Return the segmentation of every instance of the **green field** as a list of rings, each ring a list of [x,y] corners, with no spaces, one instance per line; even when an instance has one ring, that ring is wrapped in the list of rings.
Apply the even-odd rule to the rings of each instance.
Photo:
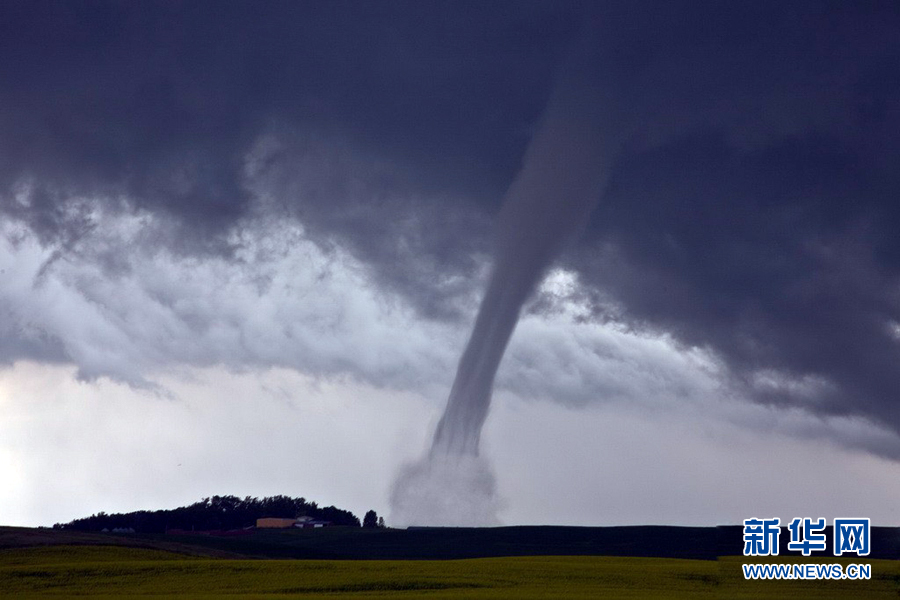
[[[873,565],[871,581],[789,581],[773,582],[743,581],[740,556],[716,561],[650,558],[596,557],[527,557],[429,561],[241,560],[193,557],[155,549],[104,546],[46,546],[0,549],[0,598],[74,597],[95,598],[221,598],[497,598],[791,598],[896,598],[900,595],[900,562],[878,560],[864,561]]]

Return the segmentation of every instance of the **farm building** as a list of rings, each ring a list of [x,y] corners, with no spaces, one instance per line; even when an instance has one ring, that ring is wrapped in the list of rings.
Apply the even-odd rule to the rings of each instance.
[[[331,525],[331,521],[314,520],[310,519],[305,521],[299,521],[295,523],[294,527],[301,528],[319,528]]]
[[[257,519],[256,526],[258,528],[289,528],[294,526],[297,521],[296,519],[282,518],[261,518]]]
[[[308,516],[305,516],[294,519],[284,518],[263,518],[257,519],[256,528],[289,528],[293,527],[300,528],[318,528],[331,525],[330,521],[315,520]]]

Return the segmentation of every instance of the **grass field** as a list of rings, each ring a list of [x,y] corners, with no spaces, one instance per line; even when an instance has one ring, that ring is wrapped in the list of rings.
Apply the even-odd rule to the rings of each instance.
[[[186,556],[161,550],[107,546],[50,546],[0,549],[0,598],[74,597],[93,598],[141,597],[146,598],[430,598],[726,598],[895,598],[900,597],[900,562],[878,560],[864,561],[873,565],[871,581],[745,581],[741,574],[742,556],[715,561],[652,558],[590,557],[528,557],[425,561],[230,560]]]

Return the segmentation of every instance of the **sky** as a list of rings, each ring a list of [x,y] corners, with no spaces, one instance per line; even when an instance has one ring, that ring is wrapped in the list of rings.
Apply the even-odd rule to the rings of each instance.
[[[389,497],[398,472],[428,449],[493,265],[501,205],[560,81],[591,91],[591,109],[572,113],[609,143],[603,191],[528,297],[497,376],[480,452],[494,469],[502,524],[733,524],[750,517],[869,517],[875,525],[900,525],[900,139],[900,5],[894,2],[317,2],[9,2],[0,5],[0,525],[50,525],[95,513],[171,508],[214,495],[292,495],[362,513],[373,508],[391,524]]]

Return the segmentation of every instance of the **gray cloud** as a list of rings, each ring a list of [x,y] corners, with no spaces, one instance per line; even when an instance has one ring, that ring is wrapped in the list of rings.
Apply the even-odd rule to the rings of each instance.
[[[272,121],[309,136],[339,137],[356,148],[377,152],[389,166],[388,178],[399,162],[416,165],[408,185],[421,196],[459,190],[485,199],[503,188],[528,140],[528,129],[543,107],[554,57],[573,25],[569,13],[538,4],[494,6],[409,3],[378,7],[365,3],[272,3],[263,12],[252,2],[223,2],[160,5],[83,2],[62,5],[55,3],[9,3],[4,6],[4,54],[2,131],[3,182],[7,188],[28,176],[57,200],[34,205],[33,224],[54,234],[54,205],[75,194],[123,196],[140,208],[167,212],[188,221],[197,234],[213,235],[246,212],[250,199],[242,184],[240,165],[247,148]],[[347,211],[371,198],[340,198],[339,208]],[[330,196],[317,200],[333,207],[337,200]],[[370,180],[370,195],[382,191]]]
[[[900,349],[895,332],[900,312],[900,271],[896,193],[900,187],[895,167],[900,145],[886,134],[899,126],[900,55],[891,41],[899,16],[896,6],[875,3],[847,13],[818,8],[777,9],[758,5],[711,10],[705,19],[695,21],[677,5],[652,17],[624,10],[612,18],[614,26],[635,32],[635,40],[613,36],[602,54],[620,90],[622,122],[629,140],[619,158],[601,208],[596,211],[584,245],[572,253],[570,264],[607,304],[597,309],[599,319],[619,319],[636,328],[669,333],[686,346],[708,348],[727,364],[731,384],[744,396],[766,403],[797,406],[819,415],[861,415],[900,431],[900,409],[894,391],[900,383]]]
[[[0,299],[7,316],[1,325],[5,340],[21,340],[17,355],[8,349],[6,359],[68,360],[76,365],[83,380],[105,376],[146,387],[168,372],[221,364],[231,369],[286,367],[326,378],[349,375],[382,387],[426,389],[441,379],[453,331],[437,322],[425,327],[412,327],[414,313],[406,304],[380,292],[359,262],[339,247],[325,252],[293,224],[246,223],[229,243],[236,249],[228,258],[184,257],[146,242],[145,237],[156,226],[150,217],[138,215],[112,215],[97,213],[95,232],[63,255],[40,245],[38,238],[20,223],[0,227],[0,266],[4,279]],[[122,255],[122,268],[111,276],[106,253]]]

